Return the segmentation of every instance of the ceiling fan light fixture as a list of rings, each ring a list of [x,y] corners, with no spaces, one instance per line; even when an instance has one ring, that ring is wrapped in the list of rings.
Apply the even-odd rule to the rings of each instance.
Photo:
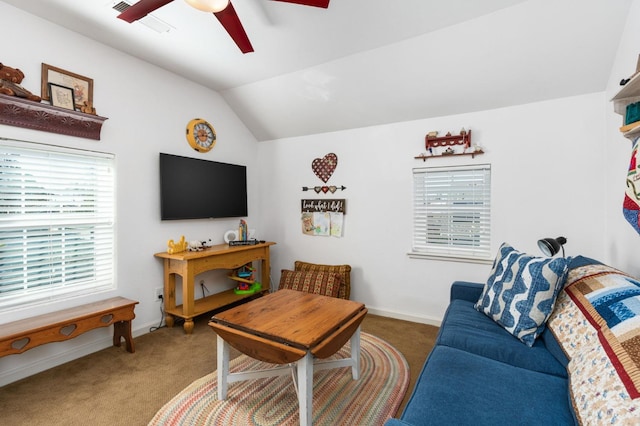
[[[185,0],[189,5],[201,11],[215,13],[220,12],[225,9],[229,4],[231,0]]]

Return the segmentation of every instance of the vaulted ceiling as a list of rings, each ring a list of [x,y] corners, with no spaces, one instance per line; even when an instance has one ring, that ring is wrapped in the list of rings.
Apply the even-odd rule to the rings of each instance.
[[[121,0],[3,0],[12,5],[220,92],[259,141],[483,110],[605,90],[631,0],[444,0],[331,0],[328,10],[269,0],[232,0],[255,51],[243,55],[211,13],[197,11],[181,0],[176,0],[153,12],[147,23],[127,23],[117,18],[118,12],[112,8]],[[168,30],[160,34],[157,26]]]

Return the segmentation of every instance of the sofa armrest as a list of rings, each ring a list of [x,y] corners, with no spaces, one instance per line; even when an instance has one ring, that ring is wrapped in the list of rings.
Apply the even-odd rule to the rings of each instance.
[[[451,285],[450,294],[450,301],[457,299],[465,300],[475,302],[479,299],[485,284],[462,281],[456,281]]]

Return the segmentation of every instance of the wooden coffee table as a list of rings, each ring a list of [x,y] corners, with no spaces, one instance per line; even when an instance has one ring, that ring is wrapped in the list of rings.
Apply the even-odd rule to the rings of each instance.
[[[360,363],[360,325],[367,312],[363,303],[291,290],[280,290],[213,316],[209,324],[217,334],[218,399],[225,400],[227,395],[228,383],[259,378],[291,374],[292,368],[287,364],[296,363],[300,424],[304,426],[312,424],[313,371],[343,367],[351,367],[353,380],[359,379]],[[281,366],[264,370],[229,373],[229,345],[252,358]],[[349,339],[351,343],[350,359],[324,360],[337,352]]]

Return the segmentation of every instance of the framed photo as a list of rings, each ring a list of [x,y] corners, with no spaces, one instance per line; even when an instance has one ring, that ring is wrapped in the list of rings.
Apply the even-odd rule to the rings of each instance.
[[[48,89],[50,103],[51,105],[71,110],[75,110],[74,94],[74,90],[71,88],[52,83],[48,83]]]
[[[93,106],[93,79],[42,63],[41,88],[41,97],[45,100],[49,100],[49,89],[48,84],[51,83],[60,86],[73,89],[74,99],[75,105],[83,105],[85,101]]]

